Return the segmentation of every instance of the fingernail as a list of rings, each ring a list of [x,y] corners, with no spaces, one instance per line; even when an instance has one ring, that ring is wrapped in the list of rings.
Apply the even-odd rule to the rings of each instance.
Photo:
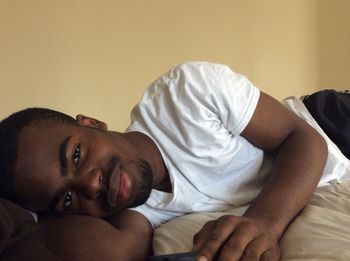
[[[199,261],[207,261],[207,258],[204,256],[200,256],[198,260]]]

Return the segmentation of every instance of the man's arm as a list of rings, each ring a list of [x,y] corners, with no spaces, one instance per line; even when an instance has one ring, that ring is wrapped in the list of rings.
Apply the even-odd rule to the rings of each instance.
[[[45,237],[47,247],[58,256],[64,260],[126,260],[146,260],[151,253],[151,242],[153,231],[149,222],[140,214],[134,211],[127,210],[122,213],[118,214],[106,221],[96,217],[76,215],[64,215],[46,217],[42,223],[45,229]]]
[[[262,92],[257,107],[250,122],[242,134],[248,140],[265,151],[276,152],[276,159],[269,180],[263,189],[242,217],[230,216],[224,216],[217,220],[208,222],[194,238],[194,250],[199,250],[199,256],[205,256],[209,261],[220,249],[220,259],[225,260],[261,260],[278,260],[280,256],[278,245],[278,241],[289,224],[307,203],[318,183],[324,167],[327,156],[327,149],[325,141],[317,132],[271,97]]]

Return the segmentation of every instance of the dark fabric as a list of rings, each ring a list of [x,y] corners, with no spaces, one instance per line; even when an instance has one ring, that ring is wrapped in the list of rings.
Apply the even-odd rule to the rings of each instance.
[[[310,113],[327,135],[339,148],[346,157],[350,159],[350,92],[346,91],[340,92],[333,90],[324,90],[315,93],[311,95],[304,97],[303,101],[305,105]]]
[[[53,253],[46,248],[44,234],[39,225],[35,221],[33,217],[26,210],[11,202],[0,198],[0,260],[7,260],[59,260]]]

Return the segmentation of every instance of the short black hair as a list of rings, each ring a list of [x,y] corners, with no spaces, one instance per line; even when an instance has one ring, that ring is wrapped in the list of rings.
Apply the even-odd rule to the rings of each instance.
[[[0,122],[0,197],[17,202],[17,198],[14,191],[14,174],[17,158],[18,144],[18,140],[22,130],[29,125],[41,123],[44,124],[60,123],[72,125],[76,124],[75,119],[68,115],[57,111],[45,108],[28,108],[12,114]]]

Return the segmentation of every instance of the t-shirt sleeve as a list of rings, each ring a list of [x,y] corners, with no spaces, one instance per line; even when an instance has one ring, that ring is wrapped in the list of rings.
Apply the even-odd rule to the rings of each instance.
[[[225,126],[235,135],[239,135],[245,128],[249,122],[256,108],[259,99],[260,93],[259,89],[252,84],[247,78],[240,74],[233,72],[229,67],[222,65],[214,65],[213,69],[218,78],[220,91],[218,94],[218,99],[220,99],[217,104],[220,118]]]
[[[240,135],[249,122],[256,108],[260,94],[260,90],[251,83],[247,78],[240,74],[233,71],[226,65],[202,62],[190,62],[176,66],[170,73],[170,78],[175,79],[178,93],[185,93],[191,97],[192,107],[196,106],[210,109],[218,117],[225,128],[235,135]],[[182,88],[187,90],[180,90]]]

